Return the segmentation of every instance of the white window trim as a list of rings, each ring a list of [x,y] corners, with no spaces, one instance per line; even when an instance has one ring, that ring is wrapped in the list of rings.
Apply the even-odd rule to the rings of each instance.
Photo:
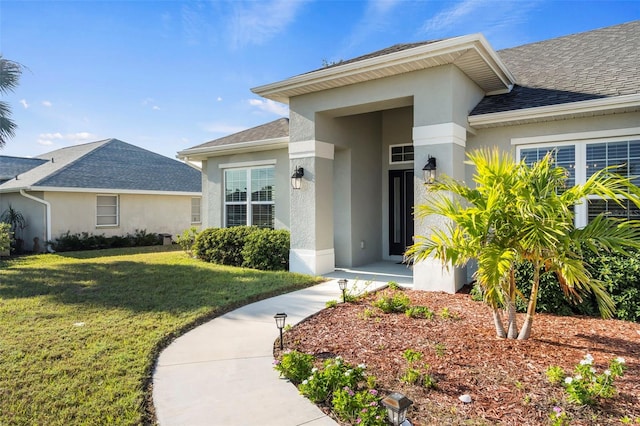
[[[602,143],[611,143],[623,141],[640,140],[640,127],[635,128],[621,129],[562,134],[511,139],[511,144],[516,146],[516,161],[520,160],[520,153],[522,149],[554,147],[571,145],[575,147],[575,163],[576,167],[575,178],[575,184],[583,184],[586,180],[586,151],[587,145]],[[581,228],[587,225],[588,221],[588,203],[585,202],[575,205],[575,226]]]
[[[96,228],[110,228],[119,227],[120,225],[119,221],[120,209],[119,194],[97,194],[96,197],[96,205],[95,203],[96,210],[95,212]],[[115,197],[116,203],[116,211],[115,220],[116,218],[115,224],[98,224],[98,201],[99,197]]]
[[[415,160],[403,161],[393,161],[392,158],[392,150],[394,147],[398,147],[413,146],[413,144],[411,143],[407,143],[403,144],[397,144],[389,145],[389,153],[388,160],[390,165],[407,164],[413,164]],[[414,150],[414,157],[415,155],[415,148]]]
[[[253,164],[252,166],[246,167],[234,167],[234,169],[243,170],[247,173],[247,199],[244,201],[226,201],[226,173],[223,173],[223,189],[222,193],[223,201],[223,226],[228,228],[227,211],[227,205],[246,205],[247,209],[246,214],[246,226],[251,226],[252,210],[252,205],[273,205],[275,210],[275,192],[272,201],[251,201],[251,171],[255,169],[262,169],[271,168],[275,170],[274,163],[275,165],[275,159],[273,163],[266,164],[262,162],[228,163],[229,164]],[[231,167],[223,167],[226,169]],[[275,179],[275,172],[274,174],[274,181]]]
[[[261,168],[269,166],[274,166],[278,162],[274,159],[267,159],[269,160],[249,161],[245,162],[227,163],[222,163],[218,165],[219,169],[242,168]]]

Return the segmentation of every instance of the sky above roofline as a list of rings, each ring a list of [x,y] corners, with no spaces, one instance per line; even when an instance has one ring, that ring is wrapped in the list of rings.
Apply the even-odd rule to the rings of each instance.
[[[17,91],[1,98],[10,104],[19,130],[0,155],[35,156],[67,146],[110,138],[115,138],[173,158],[177,152],[288,115],[288,107],[253,95],[249,88],[279,81],[320,68],[323,64],[345,60],[398,44],[482,33],[496,50],[640,19],[640,1],[564,1],[546,0],[514,1],[478,0],[444,1],[322,1],[284,0],[244,1],[114,0],[110,1],[4,0],[0,1],[0,54],[27,67]]]

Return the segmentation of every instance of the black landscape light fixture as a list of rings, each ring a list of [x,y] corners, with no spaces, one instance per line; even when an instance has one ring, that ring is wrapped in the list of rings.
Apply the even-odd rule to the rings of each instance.
[[[302,178],[304,175],[304,168],[296,166],[294,171],[291,177],[291,184],[293,189],[300,189],[301,185]]]
[[[429,156],[426,164],[423,168],[424,179],[426,184],[434,184],[436,177],[436,158]]]
[[[279,328],[280,334],[280,350],[283,350],[283,329],[285,325],[285,322],[287,315],[286,313],[278,313],[274,316],[276,323],[278,330]]]
[[[339,287],[343,294],[343,303],[346,303],[346,291],[348,280],[343,278],[344,279],[340,279],[338,282]]]
[[[399,426],[406,420],[406,416],[408,409],[414,402],[401,393],[395,392],[384,398],[381,402],[387,411],[389,421],[395,426]]]

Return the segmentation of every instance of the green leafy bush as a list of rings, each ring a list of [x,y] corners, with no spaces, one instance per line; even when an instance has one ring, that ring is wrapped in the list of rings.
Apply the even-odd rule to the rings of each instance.
[[[386,410],[380,403],[378,392],[374,389],[367,389],[359,391],[355,391],[346,385],[344,388],[336,390],[333,394],[332,403],[335,412],[339,418],[351,424],[358,424],[370,426],[386,426]]]
[[[256,227],[239,226],[227,228],[209,228],[204,230],[195,238],[194,251],[197,257],[204,261],[219,264],[233,266],[242,266],[244,259],[242,253],[247,236],[260,229]]]
[[[373,306],[378,308],[387,313],[405,313],[410,306],[411,302],[407,295],[399,291],[394,291],[392,292],[386,292],[379,296],[372,304]]]
[[[9,250],[11,241],[11,225],[7,223],[0,222],[0,252],[5,252],[3,251]]]
[[[592,405],[596,403],[602,398],[610,398],[615,396],[616,390],[614,383],[615,379],[622,376],[626,367],[624,358],[618,357],[610,361],[609,367],[599,375],[593,364],[594,359],[589,353],[579,363],[575,368],[573,376],[564,377],[563,385],[568,396],[568,401],[580,405]],[[547,376],[555,381],[560,377],[558,367],[551,366],[547,371]]]
[[[112,236],[108,237],[103,234],[97,235],[86,232],[78,233],[72,233],[68,231],[60,236],[51,244],[54,250],[61,252],[70,251],[104,249],[111,248],[134,247],[157,245],[162,245],[162,240],[158,234],[149,233],[145,230],[136,230],[134,234],[128,234],[124,236]]]
[[[318,369],[314,368],[310,376],[300,384],[299,389],[301,393],[315,403],[324,402],[330,402],[334,393],[338,390],[348,386],[351,389],[357,389],[359,383],[364,380],[364,364],[356,367],[344,362],[340,356],[325,361],[322,368]]]
[[[192,254],[192,250],[195,243],[196,238],[198,234],[198,230],[194,225],[188,229],[184,230],[182,234],[177,236],[176,240],[178,244],[182,249],[186,253],[190,255]]]
[[[431,319],[435,313],[431,309],[425,306],[411,306],[405,310],[405,315],[410,318],[418,318]]]
[[[288,270],[289,266],[290,234],[287,230],[274,230],[262,228],[249,233],[246,237],[244,246],[242,250],[243,261],[242,266],[263,270]]]
[[[285,377],[293,383],[297,385],[309,377],[312,373],[314,357],[312,355],[303,353],[296,351],[292,351],[283,354],[280,360],[274,360],[274,369],[279,372],[281,377]]]

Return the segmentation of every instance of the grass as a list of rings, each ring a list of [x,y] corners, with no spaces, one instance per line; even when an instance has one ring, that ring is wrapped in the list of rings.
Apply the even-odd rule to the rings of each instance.
[[[207,264],[190,258],[182,252],[151,248],[121,249],[29,256],[0,262],[0,424],[92,425],[97,424],[137,425],[152,421],[148,408],[151,375],[157,355],[172,339],[200,323],[246,303],[308,286],[318,281],[313,277],[281,272],[265,272]]]

